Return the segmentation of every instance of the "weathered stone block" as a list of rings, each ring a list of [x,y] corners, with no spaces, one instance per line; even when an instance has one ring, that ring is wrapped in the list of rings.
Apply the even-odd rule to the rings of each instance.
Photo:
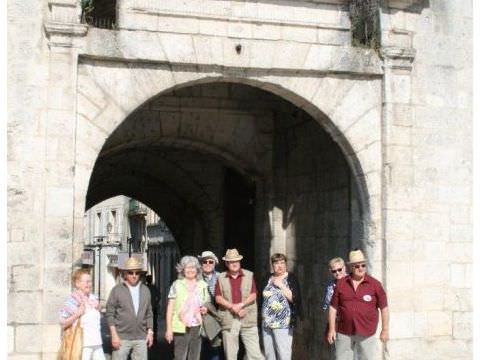
[[[73,205],[73,189],[70,187],[48,187],[47,190],[46,211],[46,216],[54,216],[58,217],[67,216],[71,216]]]
[[[43,321],[43,325],[54,325],[58,326],[59,322],[59,309],[63,306],[65,301],[71,292],[72,287],[70,283],[67,284],[60,284],[57,288],[51,289],[47,289],[44,293],[43,302],[50,304],[41,308],[40,313]],[[70,271],[66,274],[70,275]]]
[[[332,45],[337,46],[345,46],[351,44],[351,33],[343,29],[339,30],[335,29],[327,29],[323,28],[317,30],[317,37],[315,43]]]
[[[453,339],[462,339],[469,340],[473,338],[473,312],[453,312]]]
[[[396,339],[410,338],[414,337],[414,325],[415,313],[411,312],[392,312],[391,315],[390,330],[390,334],[391,338]]]
[[[387,236],[395,239],[395,241],[411,241],[414,237],[414,229],[413,225],[416,214],[413,212],[408,211],[404,211],[388,210],[386,213],[386,226]]]
[[[424,353],[424,343],[422,339],[409,338],[407,339],[391,339],[388,343],[388,348],[389,354],[391,358],[406,360],[418,360],[418,354]]]
[[[305,43],[315,43],[317,39],[317,33],[315,28],[286,26],[281,28],[281,39],[288,41],[293,41]]]
[[[58,323],[54,325],[42,325],[42,351],[45,353],[51,352],[53,353],[57,352],[60,347],[61,339],[61,327]]]
[[[447,311],[432,311],[427,313],[427,319],[426,336],[451,336],[453,331],[453,317],[451,312]]]
[[[436,250],[438,251],[446,251],[445,245],[449,238],[449,227],[448,214],[440,213],[429,213],[431,214],[421,213],[416,217],[414,225],[416,230],[416,239],[419,240],[425,241],[426,251],[432,251]],[[442,252],[437,259],[440,260],[440,258],[444,259],[447,254]]]
[[[50,109],[62,110],[73,111],[73,88],[69,87],[50,86],[49,91],[49,96],[48,105]]]
[[[282,35],[282,29],[280,26],[268,24],[269,23],[259,23],[257,24],[252,24],[252,29],[253,37],[257,39],[276,40],[277,40],[281,39]]]
[[[11,287],[12,291],[19,291],[26,290],[24,291],[33,290],[38,290],[42,289],[42,285],[41,268],[39,265],[20,265],[16,266],[12,266],[11,283]]]
[[[197,61],[201,64],[208,64],[215,56],[219,57],[218,62],[221,63],[223,59],[219,54],[223,54],[223,47],[222,40],[217,37],[200,37],[198,36],[193,38],[195,54]]]
[[[248,23],[232,22],[228,22],[227,27],[227,36],[233,38],[247,39],[252,38],[252,24]]]
[[[432,359],[439,359],[443,360],[458,359],[464,360],[472,358],[471,349],[471,345],[470,341],[460,340],[453,339],[451,336],[439,336],[441,337],[431,338],[425,343],[424,352],[426,354],[430,354]]]
[[[275,43],[274,58],[274,67],[279,68],[301,68],[303,64],[310,47],[308,44],[303,44],[291,42],[283,41],[279,41]],[[292,54],[296,54],[296,56],[292,56]]]
[[[405,289],[414,287],[414,275],[418,268],[410,266],[408,262],[403,261],[394,259],[400,259],[395,255],[391,254],[393,260],[388,261],[388,273],[387,275],[388,279],[389,287],[394,289],[397,288],[401,288]]]
[[[7,319],[8,323],[26,324],[40,323],[42,316],[42,308],[43,304],[41,294],[41,292],[13,292],[8,294],[8,315]],[[15,337],[19,337],[17,333]]]
[[[41,248],[41,244],[38,240],[35,242],[28,242],[30,241],[23,242],[7,243],[8,263],[9,266],[20,265],[33,265],[40,264],[42,256]]]
[[[17,351],[26,353],[33,352],[42,352],[42,325],[20,325],[16,327],[15,347]]]
[[[251,45],[249,50],[250,62],[249,62],[252,67],[266,68],[270,68],[273,66],[274,56],[273,57],[275,46],[271,41],[256,41]]]
[[[450,286],[457,288],[470,288],[472,285],[472,265],[467,263],[468,264],[462,263],[456,263],[458,264],[452,263],[454,264],[450,264]]]
[[[70,280],[71,264],[64,264],[66,265],[53,267],[49,266],[44,269],[44,289],[57,289],[65,286],[70,284]]]
[[[9,354],[8,359],[11,360],[39,360],[43,359],[42,353],[41,355],[40,353],[34,354],[29,354],[15,353],[13,354]]]
[[[13,326],[7,326],[7,351],[9,354],[15,351],[15,327]]]
[[[21,228],[11,228],[13,229],[9,229],[9,236],[8,241],[11,242],[21,242],[25,241],[25,230]]]
[[[445,290],[443,286],[428,286],[428,284],[420,283],[416,285],[416,289],[413,295],[414,311],[439,311],[444,310],[445,306],[444,307]]]
[[[473,235],[472,232],[473,232],[472,225],[471,225],[454,224],[450,226],[450,236],[449,241],[452,242],[467,242],[471,241]],[[463,221],[467,221],[469,220],[465,220]]]
[[[409,297],[405,296],[406,289],[402,288],[391,288],[390,283],[386,289],[389,304],[389,308],[399,312],[409,312],[415,309],[414,301],[413,297]],[[388,274],[387,277],[388,279]]]
[[[164,51],[167,57],[170,62],[175,62],[188,63],[195,62],[195,55],[194,51],[193,40],[191,36],[185,35],[170,34],[166,35],[160,33],[158,36]]]
[[[449,278],[449,270],[447,266],[439,266],[439,262],[433,262],[431,263],[422,261],[414,267],[414,280],[415,284],[426,284],[429,286],[440,286],[445,283],[445,278]]]
[[[450,288],[449,291],[444,293],[444,300],[445,308],[450,309],[453,311],[468,312],[472,310],[472,292],[471,288]]]
[[[448,243],[448,250],[450,261],[453,263],[457,262],[460,263],[464,263],[471,264],[473,260],[473,244],[470,242],[461,243],[459,242],[452,243]]]

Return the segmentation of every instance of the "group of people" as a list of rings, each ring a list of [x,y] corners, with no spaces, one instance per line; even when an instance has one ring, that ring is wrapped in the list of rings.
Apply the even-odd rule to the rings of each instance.
[[[263,277],[259,295],[253,273],[241,266],[242,255],[235,249],[228,249],[222,259],[227,270],[221,273],[215,270],[220,261],[212,251],[204,251],[199,257],[183,256],[177,266],[178,277],[170,287],[167,306],[165,340],[169,343],[173,342],[175,359],[190,360],[208,359],[213,360],[237,360],[241,338],[247,359],[288,360],[292,359],[292,346],[293,332],[297,319],[303,316],[301,293],[297,277],[287,269],[287,257],[279,252],[270,257],[272,271]],[[386,294],[380,282],[367,273],[367,260],[360,250],[352,250],[348,256],[351,273],[347,273],[344,261],[340,258],[334,258],[328,263],[332,278],[326,288],[323,309],[328,312],[328,325],[325,336],[329,344],[335,344],[335,359],[355,359],[366,360],[375,358],[376,345],[375,334],[379,318],[379,308],[382,320],[380,339],[384,342],[388,340],[388,311]],[[107,301],[106,316],[111,335],[113,360],[126,360],[130,356],[132,360],[147,359],[148,349],[153,343],[153,316],[149,288],[140,281],[143,265],[136,257],[130,257],[122,268],[123,281],[113,288]],[[86,269],[75,270],[72,278],[75,289],[60,312],[61,324],[64,329],[81,323],[84,332],[82,360],[104,360],[100,330],[99,300],[92,294],[91,276]],[[258,328],[258,313],[260,309],[261,327],[262,353]]]

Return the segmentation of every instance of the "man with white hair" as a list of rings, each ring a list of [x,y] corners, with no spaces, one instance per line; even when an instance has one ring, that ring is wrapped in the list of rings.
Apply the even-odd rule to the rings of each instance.
[[[379,308],[382,320],[382,328],[379,339],[384,343],[388,340],[389,314],[386,294],[381,283],[367,273],[367,260],[361,250],[356,249],[349,253],[349,265],[351,269],[351,275],[338,280],[329,308],[329,328],[327,339],[330,344],[335,343],[337,360],[352,360],[355,352],[360,360],[372,360],[376,358],[377,341],[375,335],[379,319]]]

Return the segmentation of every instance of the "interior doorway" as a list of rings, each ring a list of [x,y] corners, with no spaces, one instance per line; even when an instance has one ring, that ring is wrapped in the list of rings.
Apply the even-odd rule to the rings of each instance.
[[[231,168],[226,168],[224,182],[224,204],[225,222],[224,229],[225,249],[236,248],[243,257],[242,264],[244,268],[254,270],[255,261],[255,228],[255,183],[247,179]]]

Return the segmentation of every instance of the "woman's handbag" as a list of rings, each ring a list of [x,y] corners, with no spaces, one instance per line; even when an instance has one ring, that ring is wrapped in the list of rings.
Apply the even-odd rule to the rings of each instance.
[[[222,328],[218,321],[215,317],[208,313],[203,316],[203,327],[206,335],[210,341],[214,339],[219,333],[222,329]]]
[[[58,355],[58,360],[81,360],[82,356],[83,336],[83,330],[80,324],[80,318],[76,325],[73,325],[64,330],[61,346]]]

